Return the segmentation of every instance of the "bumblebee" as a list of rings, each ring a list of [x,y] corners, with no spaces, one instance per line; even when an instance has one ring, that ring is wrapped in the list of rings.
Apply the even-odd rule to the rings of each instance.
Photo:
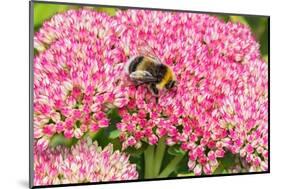
[[[126,70],[133,82],[137,85],[143,84],[147,84],[151,92],[156,96],[158,96],[159,92],[159,90],[161,90],[165,88],[169,90],[170,89],[174,87],[176,82],[175,79],[173,72],[167,65],[163,64],[156,58],[148,56],[138,55],[140,56],[135,56],[129,59],[126,66]]]

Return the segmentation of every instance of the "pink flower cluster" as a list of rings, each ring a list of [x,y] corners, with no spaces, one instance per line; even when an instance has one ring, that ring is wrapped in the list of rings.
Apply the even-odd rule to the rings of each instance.
[[[107,181],[130,180],[138,179],[138,173],[135,165],[129,163],[128,156],[118,151],[113,152],[113,146],[110,144],[103,149],[89,139],[88,141],[83,139],[70,148],[59,146],[55,148],[49,148],[43,152],[35,144],[34,151],[34,170],[35,168],[34,182],[35,186],[43,185],[66,184],[76,183],[99,182]]]
[[[120,74],[123,70],[123,66],[117,63],[126,57],[119,56],[121,50],[110,50],[114,42],[111,38],[107,39],[101,38],[101,29],[104,23],[98,21],[102,19],[106,20],[106,15],[100,14],[90,11],[68,11],[65,15],[55,15],[49,22],[45,22],[42,28],[35,36],[34,43],[36,48],[40,53],[34,58],[34,135],[42,149],[47,148],[50,140],[56,134],[63,133],[66,138],[80,138],[88,131],[95,132],[101,128],[109,126],[109,120],[105,113],[109,107],[121,107],[128,103],[126,88],[122,87],[123,80],[120,79]],[[98,27],[100,30],[96,31]]]
[[[268,65],[262,61],[259,52],[259,45],[255,40],[249,28],[241,24],[225,23],[215,17],[203,14],[185,13],[176,13],[146,10],[135,10],[119,11],[115,16],[110,17],[104,13],[99,13],[88,10],[78,10],[56,15],[50,21],[46,22],[36,35],[34,44],[39,53],[34,62],[34,113],[35,137],[41,147],[45,148],[53,134],[62,133],[69,138],[74,137],[79,138],[89,130],[95,131],[102,127],[107,127],[109,121],[105,114],[105,110],[113,106],[118,107],[122,121],[116,125],[120,132],[120,139],[123,143],[123,148],[130,146],[140,147],[144,141],[152,145],[156,144],[160,137],[165,137],[168,145],[180,145],[182,149],[188,153],[188,168],[194,171],[196,175],[205,174],[212,174],[218,165],[218,159],[223,158],[227,152],[240,155],[251,166],[250,171],[263,171],[268,169]],[[138,49],[147,47],[153,49],[153,54],[166,64],[171,67],[176,77],[177,83],[175,88],[169,91],[161,91],[158,99],[150,94],[146,86],[135,87],[123,70],[128,58],[139,53]]]
[[[160,137],[166,136],[168,145],[180,144],[182,149],[188,152],[189,161],[187,166],[197,174],[211,174],[218,166],[218,158],[223,158],[226,152],[240,155],[251,166],[250,171],[264,171],[268,169],[268,69],[267,64],[263,62],[259,54],[259,46],[252,35],[250,29],[241,24],[225,23],[214,17],[202,14],[168,13],[149,11],[126,11],[117,15],[120,21],[119,25],[131,28],[122,33],[123,41],[128,41],[129,49],[134,49],[136,39],[147,42],[161,60],[172,68],[177,78],[177,84],[176,89],[169,91],[163,91],[158,100],[150,94],[145,87],[131,87],[129,95],[130,99],[129,104],[119,110],[123,121],[117,125],[121,132],[121,139],[124,140],[123,146],[140,146],[139,141],[144,140],[152,145],[157,143]]]

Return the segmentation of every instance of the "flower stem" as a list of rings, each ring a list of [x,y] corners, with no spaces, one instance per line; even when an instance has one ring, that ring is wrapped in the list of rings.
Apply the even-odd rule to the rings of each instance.
[[[159,174],[158,178],[163,178],[167,177],[174,171],[175,171],[176,168],[179,162],[181,161],[185,154],[183,154],[181,155],[175,156],[174,159],[172,159],[163,171]]]
[[[165,137],[163,137],[159,139],[157,149],[156,147],[154,162],[154,176],[157,176],[159,174],[161,167],[163,159],[165,152],[166,147],[165,142]]]
[[[144,178],[154,178],[154,172],[153,168],[154,160],[154,147],[153,145],[149,145],[145,151],[144,153],[145,163],[145,173]]]

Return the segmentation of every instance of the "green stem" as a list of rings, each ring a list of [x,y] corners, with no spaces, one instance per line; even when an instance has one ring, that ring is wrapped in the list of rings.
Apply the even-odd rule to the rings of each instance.
[[[145,163],[145,173],[144,178],[153,178],[154,176],[153,166],[154,162],[154,147],[153,145],[149,145],[145,151],[144,153]]]
[[[165,137],[163,137],[159,139],[157,149],[156,147],[154,162],[154,176],[157,176],[159,174],[161,167],[163,159],[165,152],[166,147],[165,142]]]
[[[182,155],[175,156],[174,159],[172,159],[163,171],[159,174],[158,178],[163,178],[168,177],[174,170],[175,172],[175,170],[177,166],[184,156],[186,154],[182,154]]]

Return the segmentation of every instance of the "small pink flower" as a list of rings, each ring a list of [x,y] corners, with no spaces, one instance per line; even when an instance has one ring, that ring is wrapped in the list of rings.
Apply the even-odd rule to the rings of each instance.
[[[188,168],[191,170],[193,170],[196,164],[196,162],[192,160],[189,160],[188,163]]]
[[[38,150],[42,151],[46,149],[48,146],[48,139],[44,137],[43,137],[39,139],[37,143],[38,146]]]
[[[90,129],[93,133],[94,132],[98,131],[100,127],[99,127],[97,123],[92,123],[90,127]]]
[[[136,142],[135,138],[131,136],[131,137],[128,138],[128,145],[131,146],[135,145],[136,143]]]
[[[53,124],[48,124],[50,125],[45,125],[43,128],[43,132],[45,135],[52,136],[56,131],[55,125]]]
[[[262,171],[264,171],[268,170],[268,162],[264,161],[262,161],[260,166]]]
[[[252,154],[254,151],[253,147],[249,144],[246,146],[246,152],[250,154]]]
[[[219,149],[215,151],[216,158],[217,157],[224,157],[225,151],[223,149]]]
[[[197,164],[194,169],[194,173],[196,176],[201,175],[202,170],[202,166],[199,164]]]
[[[56,124],[56,131],[57,133],[61,133],[64,129],[63,123],[61,122],[60,122]]]
[[[209,164],[205,164],[203,167],[203,170],[205,174],[210,175],[212,173],[211,166]]]
[[[76,128],[74,131],[74,134],[75,138],[79,139],[80,138],[81,138],[83,134],[82,133],[81,129],[80,128]]]
[[[69,130],[65,130],[64,132],[64,136],[69,139],[73,137],[74,137],[74,133],[73,129]]]
[[[156,135],[150,135],[152,136],[148,137],[149,144],[153,145],[157,143],[158,141],[158,139]]]
[[[103,119],[98,121],[98,125],[100,128],[107,127],[109,124],[109,120],[106,118]]]

